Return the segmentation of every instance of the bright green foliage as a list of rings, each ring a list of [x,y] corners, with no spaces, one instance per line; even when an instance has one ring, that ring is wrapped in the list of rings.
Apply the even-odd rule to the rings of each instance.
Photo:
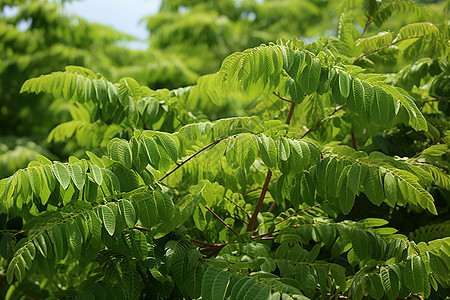
[[[216,73],[200,77],[195,86],[173,90],[152,90],[131,77],[125,77],[114,82],[84,67],[68,66],[64,72],[56,72],[26,81],[20,91],[64,99],[71,104],[71,119],[59,125],[50,133],[49,139],[55,141],[75,140],[77,154],[64,161],[39,156],[25,168],[0,181],[0,270],[5,276],[0,293],[8,299],[19,299],[32,286],[34,298],[73,299],[335,299],[343,296],[351,299],[446,298],[450,289],[449,273],[450,239],[448,232],[448,192],[450,188],[448,153],[449,126],[447,113],[448,43],[442,42],[446,35],[445,25],[428,23],[424,7],[409,1],[355,1],[354,9],[342,15],[337,38],[322,38],[308,45],[297,39],[282,39],[228,55]],[[230,20],[239,20],[249,7],[275,7],[274,1],[244,1],[240,7],[229,1],[211,2],[193,1],[190,7],[183,1],[163,1],[161,11],[175,16],[185,4],[186,14],[178,21],[189,25],[191,14],[199,10],[204,14],[204,32],[208,38],[223,39],[210,30],[210,22],[218,22],[225,31],[228,20],[213,20],[218,15],[205,13],[210,6],[221,14],[228,9]],[[408,11],[425,20],[395,28],[397,34],[382,32],[364,38],[352,24],[364,15],[366,24],[383,25],[393,13]],[[406,55],[397,68],[389,64],[372,65],[396,44]],[[149,20],[152,26],[160,22],[162,32],[178,32],[177,25],[169,29],[164,14]],[[431,39],[423,57],[408,61],[418,42],[424,42]],[[155,44],[165,45],[164,36],[156,32]]]

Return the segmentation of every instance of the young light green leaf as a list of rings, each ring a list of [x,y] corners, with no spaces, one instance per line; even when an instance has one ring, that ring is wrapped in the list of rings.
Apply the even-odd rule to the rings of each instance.
[[[159,141],[163,148],[172,160],[172,161],[176,163],[178,159],[178,148],[177,144],[173,138],[167,133],[161,132],[157,132],[155,135],[158,141]]]

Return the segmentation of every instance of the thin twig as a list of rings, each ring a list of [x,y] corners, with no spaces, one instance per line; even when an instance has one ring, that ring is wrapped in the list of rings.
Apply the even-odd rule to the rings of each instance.
[[[242,207],[237,203],[231,199],[227,197],[223,197],[232,203],[237,207],[240,209],[247,215],[248,219],[252,218],[251,217],[249,213]],[[247,224],[248,224],[247,222],[241,219],[241,221],[242,221]]]
[[[331,113],[327,116],[321,120],[319,121],[305,133],[300,137],[303,138],[311,132],[317,128],[325,121],[330,118],[338,111],[344,107],[344,105],[342,105],[335,108],[332,113]]]
[[[372,21],[369,16],[368,19],[366,23],[362,33],[360,37],[361,38],[363,37],[369,25],[370,25]]]
[[[277,93],[273,92],[274,95],[278,97],[278,98],[282,100],[290,103],[294,103],[292,100],[285,98],[281,96]]]
[[[416,158],[420,156],[425,150],[434,145],[435,145],[442,140],[443,140],[443,137],[439,138],[441,139],[438,139],[432,143],[425,149],[417,153],[412,157],[415,158]]]
[[[270,232],[267,233],[254,236],[252,236],[252,239],[256,239],[261,238],[266,236],[271,235],[274,233],[279,232],[282,230],[280,229],[276,230],[274,230]]]
[[[420,36],[416,37],[409,37],[401,39],[395,39],[390,43],[386,45],[371,51],[361,54],[358,58],[354,60],[353,64],[360,60],[362,58],[369,55],[384,49],[388,47],[392,46],[402,41],[410,39],[418,38],[422,38],[424,36]]]
[[[356,150],[357,150],[357,145],[356,138],[355,134],[353,130],[351,130],[352,147],[352,148]]]
[[[256,191],[262,188],[260,187],[256,187],[258,188],[252,189],[248,191],[243,194],[243,197],[245,197],[252,192]]]
[[[264,200],[272,174],[271,170],[268,170],[268,172],[258,201],[254,211],[250,219],[247,229],[248,233],[254,230],[255,225],[257,218],[257,216],[260,210]]]
[[[224,246],[229,244],[230,243],[220,244],[214,244],[198,240],[191,238],[190,239],[191,242],[205,246],[212,247],[224,247]]]
[[[136,225],[135,228],[136,229],[140,231],[144,231],[147,232],[152,231],[150,229],[139,226]]]
[[[431,102],[439,101],[441,99],[427,99],[423,100],[424,103]]]
[[[177,165],[177,166],[167,173],[160,179],[157,181],[160,183],[166,178],[181,167],[185,164],[190,160],[205,150],[214,145],[225,139],[237,136],[235,135],[231,136],[223,137],[212,142],[206,146],[205,146],[201,149],[190,156],[185,160]]]
[[[291,102],[291,104],[289,112],[285,123],[288,125],[289,125],[295,108],[295,103],[293,102]],[[287,135],[288,130],[287,128],[286,135]]]
[[[203,206],[209,211],[221,222],[237,236],[239,236],[239,234],[229,225],[224,221],[213,211],[208,207],[207,206]]]

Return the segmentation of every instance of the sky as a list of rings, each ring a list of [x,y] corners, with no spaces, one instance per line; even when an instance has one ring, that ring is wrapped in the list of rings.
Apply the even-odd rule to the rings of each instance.
[[[139,21],[144,17],[157,13],[161,4],[161,0],[84,0],[82,1],[74,1],[65,4],[65,10],[70,13],[73,13],[86,20],[99,23],[110,26],[127,34],[143,40],[147,39],[149,33],[145,27],[145,24],[139,24]],[[132,42],[129,46],[133,48],[137,48],[144,49],[148,47],[148,43],[144,41],[140,42]]]

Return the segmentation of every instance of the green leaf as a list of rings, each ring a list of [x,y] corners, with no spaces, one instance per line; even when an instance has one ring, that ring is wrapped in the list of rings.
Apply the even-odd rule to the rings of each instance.
[[[174,205],[170,197],[166,194],[164,194],[156,190],[155,190],[152,195],[154,203],[156,203],[159,218],[164,221],[169,223],[172,219],[173,214],[174,210]]]
[[[65,190],[67,189],[70,183],[70,173],[66,166],[63,164],[59,162],[55,162],[55,164],[51,166],[53,172],[58,181],[64,189]]]
[[[276,142],[279,156],[282,161],[287,161],[290,155],[290,149],[289,144],[286,138],[279,138]]]
[[[218,299],[222,300],[225,299],[227,289],[229,285],[230,281],[230,273],[226,271],[220,271],[216,276],[213,282],[212,287],[212,298],[210,299]]]
[[[143,145],[148,157],[148,159],[150,163],[155,169],[159,169],[159,164],[161,159],[161,155],[158,148],[156,143],[153,138],[145,138],[143,141]]]
[[[259,146],[261,157],[263,161],[266,165],[268,168],[273,169],[277,166],[277,148],[275,143],[272,138],[268,137],[263,134],[261,134],[259,141]]]
[[[358,163],[354,163],[351,167],[348,173],[348,179],[347,183],[349,187],[354,194],[358,194],[359,193],[359,189],[361,185],[364,181],[367,171],[368,167],[366,165],[362,165]]]
[[[61,232],[61,230],[60,226],[56,225],[47,229],[47,233],[53,245],[54,255],[55,253],[56,260],[60,260],[64,258],[66,256],[67,250],[65,246],[64,247],[65,242],[64,241],[63,232]]]
[[[378,168],[374,167],[369,167],[368,172],[363,182],[364,191],[370,201],[376,205],[380,205],[384,201],[385,197],[384,194],[383,185],[380,172]]]
[[[403,272],[405,283],[410,292],[413,293],[423,294],[424,288],[424,276],[428,276],[425,270],[424,264],[420,256],[416,255],[406,260],[406,265]]]
[[[35,246],[42,255],[43,257],[47,257],[47,245],[49,244],[49,240],[45,233],[42,233],[35,237],[35,238],[33,241],[35,245]]]
[[[350,178],[350,177],[351,167],[348,173],[344,171],[343,171],[339,180],[339,183],[340,189],[338,197],[339,201],[339,206],[342,212],[346,215],[350,212],[353,207],[355,200],[355,192],[351,189]]]
[[[379,125],[388,126],[395,116],[395,109],[394,100],[392,96],[384,91],[381,87],[375,86],[374,88],[375,94],[372,100],[370,111],[370,116],[372,121]]]
[[[131,203],[131,202],[125,199],[119,202],[119,210],[123,217],[128,227],[133,228],[134,228],[136,221],[136,213],[134,207]]]
[[[110,148],[109,154],[111,158],[112,159],[120,163],[128,169],[130,169],[132,165],[132,155],[130,145],[125,141],[116,140],[111,143]]]
[[[85,174],[79,163],[76,163],[72,165],[69,165],[69,170],[72,180],[77,188],[79,189],[77,190],[82,190],[85,184]]]
[[[213,267],[209,267],[206,271],[203,278],[202,287],[202,299],[208,300],[213,299],[213,293],[212,288],[214,281],[216,277],[219,273],[219,270]]]
[[[172,160],[173,162],[177,163],[178,157],[178,152],[177,148],[178,148],[177,144],[173,138],[168,134],[163,132],[157,132],[155,135],[158,141],[159,141],[163,148]]]
[[[429,22],[423,22],[421,23],[417,23],[409,24],[405,26],[400,29],[397,38],[400,39],[404,39],[418,37],[423,37],[423,36],[428,34],[437,35],[439,34],[439,30],[436,26]]]
[[[383,266],[381,266],[380,271],[380,277],[383,288],[385,292],[389,299],[396,299],[398,296],[400,289],[400,281],[397,275],[394,271]]]
[[[350,89],[352,80],[351,76],[347,73],[343,71],[339,71],[338,73],[339,81],[339,89],[341,94],[344,99],[346,99],[349,97],[350,93]]]
[[[353,251],[354,249],[356,255],[362,260],[364,260],[369,254],[369,239],[367,235],[363,230],[356,228],[354,228],[352,232],[352,239]]]
[[[99,207],[99,211],[103,225],[111,237],[114,233],[116,228],[116,222],[114,213],[111,208],[107,207],[109,206],[104,205]]]
[[[78,226],[76,221],[72,219],[71,219],[65,223],[65,232],[67,241],[69,248],[70,251],[75,258],[76,258],[80,257],[81,253],[81,248],[83,243],[83,239],[82,234],[79,227]]]
[[[306,58],[307,64],[303,70],[300,77],[300,84],[303,91],[307,94],[311,94],[317,90],[320,77],[321,69],[321,65],[319,59],[315,57],[311,58],[311,56],[307,54]]]
[[[347,107],[351,110],[362,116],[364,112],[364,86],[360,79],[356,78],[352,79],[352,84],[351,91],[347,100]]]
[[[158,217],[157,204],[155,198],[152,194],[144,193],[140,193],[138,194],[134,194],[131,199],[137,209],[139,219],[142,225],[146,228],[150,229],[158,223]]]
[[[103,179],[102,173],[100,167],[93,163],[89,162],[89,168],[94,180],[100,187],[101,183],[102,185]]]

